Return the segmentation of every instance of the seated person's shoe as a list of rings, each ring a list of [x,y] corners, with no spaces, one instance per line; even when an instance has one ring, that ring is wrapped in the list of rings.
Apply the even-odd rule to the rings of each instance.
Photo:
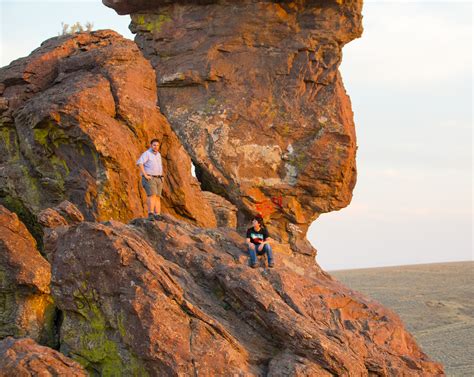
[[[154,221],[155,219],[154,215],[152,214],[154,213],[150,213],[149,212],[148,217],[147,219],[151,221]]]
[[[155,214],[153,215],[155,220],[163,220],[163,216],[160,214]]]
[[[272,263],[268,263],[268,267],[270,268],[274,268],[275,264],[274,266],[274,262],[270,262]]]
[[[250,264],[250,267],[253,268],[257,268],[258,266],[258,264],[257,263],[254,263]]]

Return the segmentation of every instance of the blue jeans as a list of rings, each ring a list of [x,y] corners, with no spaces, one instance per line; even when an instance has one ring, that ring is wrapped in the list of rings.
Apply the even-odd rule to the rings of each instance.
[[[273,255],[271,247],[269,244],[264,244],[264,245],[261,251],[258,251],[258,255],[268,254],[267,255],[268,262],[269,264],[273,263]],[[257,263],[257,253],[254,249],[258,248],[258,245],[251,244],[253,245],[248,247],[248,251],[250,256],[250,264],[253,265]]]

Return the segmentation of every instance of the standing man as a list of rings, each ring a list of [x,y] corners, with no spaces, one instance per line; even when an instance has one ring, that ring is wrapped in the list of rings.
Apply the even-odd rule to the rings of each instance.
[[[153,139],[150,143],[150,148],[143,153],[137,161],[137,165],[139,166],[142,178],[142,183],[147,195],[148,219],[152,221],[160,219],[161,209],[161,197],[163,185],[163,171],[161,155],[158,151],[160,144],[158,139]]]

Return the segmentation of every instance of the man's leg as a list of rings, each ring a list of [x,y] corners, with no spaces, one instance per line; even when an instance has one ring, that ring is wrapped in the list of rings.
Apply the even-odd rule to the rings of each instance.
[[[154,211],[155,215],[161,215],[161,198],[163,187],[163,179],[161,178],[157,178],[155,182],[156,186],[156,199]]]
[[[156,195],[152,195],[148,198],[150,198],[150,211],[148,212],[153,213],[154,213],[156,205]]]
[[[263,251],[267,254],[268,264],[269,267],[273,267],[274,263],[272,250],[270,245],[269,244],[265,244],[263,248]]]
[[[250,256],[250,266],[252,267],[256,267],[257,265],[257,261],[256,250],[256,246],[252,244],[248,247],[248,251]]]
[[[161,213],[161,200],[160,196],[155,196],[155,203],[154,210],[154,214],[160,215]]]
[[[153,200],[153,193],[150,184],[150,182],[143,177],[142,178],[142,185],[145,190],[147,197],[146,201],[147,207],[148,215],[150,218],[150,213],[153,214],[153,209],[154,205]]]
[[[146,199],[147,205],[148,214],[153,213],[153,207],[152,196],[150,195],[151,196],[147,196],[147,201]]]

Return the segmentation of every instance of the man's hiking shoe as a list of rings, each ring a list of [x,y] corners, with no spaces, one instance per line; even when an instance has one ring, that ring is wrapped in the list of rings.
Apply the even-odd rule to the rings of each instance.
[[[149,213],[148,216],[148,218],[147,219],[151,221],[155,221],[155,217],[154,217],[153,213]]]
[[[154,219],[159,221],[163,220],[163,216],[160,214],[154,214],[153,217],[154,215]]]
[[[253,268],[257,268],[258,266],[258,264],[256,263],[250,264],[250,267]]]
[[[269,263],[268,266],[270,268],[274,268],[274,263],[272,262],[273,263]]]

